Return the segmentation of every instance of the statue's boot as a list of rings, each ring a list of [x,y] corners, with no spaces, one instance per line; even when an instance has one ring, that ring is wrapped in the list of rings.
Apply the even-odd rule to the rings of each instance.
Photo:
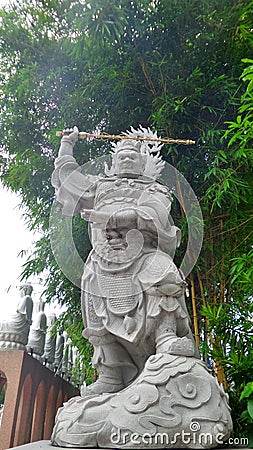
[[[162,316],[162,319],[156,330],[156,353],[163,353],[182,356],[194,356],[195,352],[195,346],[193,342],[190,338],[186,337],[181,337],[177,336],[176,331],[176,317],[172,314],[168,314],[164,313]]]
[[[136,376],[138,372],[137,368],[129,354],[126,350],[115,338],[115,337],[109,334],[103,334],[102,336],[94,335],[89,337],[90,342],[94,345],[94,355],[92,360],[94,369],[97,369],[99,376],[97,381],[85,388],[84,395],[91,395],[105,393],[114,393],[119,391],[129,385]]]
[[[105,393],[113,393],[118,392],[124,388],[125,386],[123,382],[122,376],[120,368],[113,368],[103,365],[98,365],[97,368],[99,375],[98,380],[92,384],[86,387],[85,392],[84,390],[84,395],[95,395]]]

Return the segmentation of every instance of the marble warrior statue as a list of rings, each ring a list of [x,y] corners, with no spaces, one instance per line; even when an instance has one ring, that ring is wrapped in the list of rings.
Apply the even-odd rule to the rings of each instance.
[[[76,127],[69,135],[63,137],[52,180],[58,201],[63,205],[62,213],[71,216],[79,214],[90,223],[92,250],[86,262],[82,278],[82,309],[85,328],[83,334],[94,346],[93,363],[99,374],[98,381],[83,389],[82,396],[72,398],[58,411],[51,439],[54,446],[76,448],[107,448],[134,449],[188,448],[197,449],[216,448],[227,441],[232,425],[227,395],[200,359],[192,336],[184,296],[186,284],[173,261],[174,252],[180,241],[180,231],[173,223],[170,212],[172,198],[168,189],[156,181],[164,166],[160,155],[161,143],[135,139],[141,137],[157,136],[150,131],[142,128],[125,133],[125,138],[113,146],[111,168],[105,167],[105,175],[97,176],[83,173],[73,156],[73,147],[80,136]]]
[[[113,146],[111,168],[106,167],[104,175],[96,176],[83,174],[73,155],[73,149],[78,137],[78,130],[76,126],[68,135],[62,138],[58,157],[55,162],[55,169],[52,179],[52,183],[56,190],[57,199],[63,206],[63,213],[70,216],[80,213],[83,219],[90,223],[92,244],[93,248],[86,263],[82,279],[82,310],[85,328],[83,334],[94,346],[93,364],[99,375],[98,380],[86,389],[86,395],[117,392],[129,385],[141,372],[150,355],[158,353],[199,357],[190,328],[190,323],[184,298],[186,284],[179,271],[173,262],[173,255],[180,242],[180,230],[174,225],[170,215],[172,198],[167,188],[156,181],[164,165],[159,152],[163,145],[154,142],[131,140],[137,136],[156,135],[142,128],[126,133],[126,138]]]

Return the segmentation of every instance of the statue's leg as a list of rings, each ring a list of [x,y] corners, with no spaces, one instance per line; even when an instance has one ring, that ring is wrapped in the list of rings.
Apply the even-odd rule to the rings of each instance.
[[[162,310],[160,315],[158,319],[157,326],[155,332],[156,349],[156,353],[167,353],[175,355],[186,356],[193,356],[195,352],[195,348],[192,340],[187,337],[181,337],[177,336],[177,316],[176,312],[170,312]]]
[[[104,330],[93,334],[89,334],[89,340],[94,347],[94,353],[92,361],[93,367],[97,369],[99,376],[96,382],[86,388],[85,394],[91,394],[110,393],[117,392],[129,385],[132,380],[136,377],[138,370],[130,355],[120,342],[118,342],[114,336]]]

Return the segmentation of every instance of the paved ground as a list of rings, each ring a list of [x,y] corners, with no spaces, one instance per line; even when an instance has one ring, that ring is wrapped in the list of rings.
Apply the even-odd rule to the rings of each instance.
[[[40,441],[12,448],[14,449],[21,450],[66,450],[66,448],[60,447],[54,447],[51,445],[51,441],[47,440],[42,440]],[[238,450],[246,450],[247,448],[248,447],[241,448],[243,447],[224,447],[224,449],[229,450],[235,449]],[[73,448],[72,448],[68,448],[68,450],[77,450]],[[85,450],[93,450],[95,449],[90,449],[86,448]],[[107,449],[98,449],[101,450],[109,450]],[[222,448],[220,448],[216,450],[222,450]],[[180,449],[183,450],[190,450],[188,449]],[[211,449],[214,450],[216,449]],[[148,446],[147,449],[148,450]]]

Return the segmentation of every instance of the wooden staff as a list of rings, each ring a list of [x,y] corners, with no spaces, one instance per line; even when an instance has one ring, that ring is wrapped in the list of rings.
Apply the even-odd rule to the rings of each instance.
[[[168,138],[160,138],[144,137],[140,137],[136,136],[136,137],[124,135],[114,135],[102,134],[98,134],[83,132],[79,132],[79,139],[95,138],[96,139],[109,139],[124,140],[145,141],[149,141],[165,143],[170,144],[176,144],[191,145],[195,144],[195,141],[191,140],[176,139]],[[56,136],[60,137],[69,135],[70,134],[69,130],[68,132],[57,131]]]

